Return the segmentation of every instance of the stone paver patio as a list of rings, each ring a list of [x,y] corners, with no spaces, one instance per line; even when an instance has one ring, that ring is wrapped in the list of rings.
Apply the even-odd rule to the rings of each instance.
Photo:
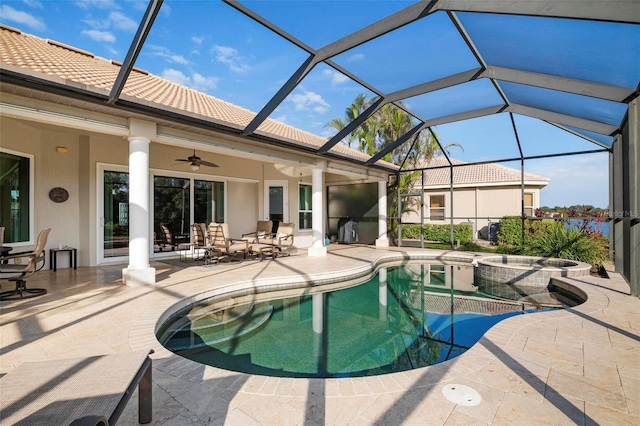
[[[0,303],[0,374],[7,373],[23,362],[48,360],[154,349],[153,385],[154,409],[152,425],[290,425],[509,424],[640,424],[640,299],[630,296],[628,286],[618,274],[610,273],[610,278],[587,277],[565,280],[588,294],[587,302],[573,309],[512,317],[493,327],[475,346],[464,354],[442,364],[405,372],[365,378],[309,379],[275,378],[242,374],[204,366],[172,354],[159,344],[154,333],[160,319],[179,307],[209,295],[234,292],[247,288],[275,288],[286,282],[331,281],[344,274],[358,280],[367,276],[382,259],[404,259],[417,256],[444,259],[472,258],[472,254],[405,248],[379,249],[369,246],[334,246],[325,259],[299,255],[271,260],[182,268],[179,262],[155,262],[157,285],[130,289],[120,283],[122,265],[40,271],[28,281],[28,286],[49,288],[49,294],[29,300]],[[470,386],[482,395],[482,404],[470,408],[450,402],[442,395],[441,387],[452,383]],[[134,395],[120,421],[121,425],[137,424],[137,403]],[[3,280],[3,289],[11,285]]]

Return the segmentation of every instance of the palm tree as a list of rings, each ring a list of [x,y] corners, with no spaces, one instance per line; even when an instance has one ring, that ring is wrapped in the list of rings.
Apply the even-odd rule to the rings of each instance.
[[[347,126],[352,121],[362,113],[367,106],[365,94],[359,94],[350,106],[345,109],[345,119],[338,117],[332,119],[326,126],[333,128],[339,132]],[[351,148],[351,143],[356,140],[359,140],[359,136],[357,132],[352,132],[347,141],[347,146]]]
[[[384,105],[349,135],[347,144],[350,148],[352,142],[358,141],[356,149],[368,154],[373,155],[391,144],[408,132],[417,124],[417,120],[404,109],[402,102]],[[430,131],[424,130],[417,135],[414,143],[404,143],[387,154],[383,159],[398,165],[405,163],[405,167],[416,168],[426,165],[432,158],[442,154],[440,147]],[[402,214],[410,211],[412,207],[404,205],[401,213],[398,197],[398,189],[401,194],[410,193],[419,180],[420,172],[401,173],[394,185],[387,189],[390,194],[389,211],[389,236],[395,235],[397,221]],[[371,101],[366,100],[366,94],[359,94],[345,112],[345,118],[334,118],[326,125],[339,131],[343,129],[371,105]],[[459,143],[450,143],[442,148],[446,150],[455,146],[462,148]]]

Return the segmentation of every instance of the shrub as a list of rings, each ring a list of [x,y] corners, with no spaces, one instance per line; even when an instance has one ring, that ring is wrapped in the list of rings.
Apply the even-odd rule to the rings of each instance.
[[[440,224],[425,224],[422,228],[422,232],[425,240],[432,241],[450,242],[450,225]],[[467,224],[456,224],[454,227],[454,241],[461,241],[459,243],[474,242],[472,226]],[[413,224],[402,225],[402,237],[410,239],[420,239],[420,233],[421,229],[420,225]]]
[[[519,246],[522,242],[522,218],[515,216],[505,216],[500,221],[500,230],[498,234],[498,245]],[[539,232],[546,230],[553,226],[555,222],[538,220],[525,219],[524,225],[525,229],[524,245],[529,245],[531,238]]]
[[[580,261],[594,265],[599,265],[608,258],[608,252],[605,245],[597,239],[575,229],[571,228],[566,229],[563,223],[553,223],[551,227],[535,233],[526,247],[524,254],[535,256],[550,257]]]

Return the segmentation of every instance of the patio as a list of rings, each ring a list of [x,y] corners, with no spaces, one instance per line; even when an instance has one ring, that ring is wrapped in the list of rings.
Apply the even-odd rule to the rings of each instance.
[[[5,374],[26,361],[40,361],[154,349],[153,382],[154,411],[152,424],[170,425],[201,424],[249,425],[254,424],[539,424],[640,424],[640,299],[629,296],[629,287],[619,273],[609,272],[610,278],[566,279],[589,295],[587,303],[572,309],[514,317],[495,325],[476,346],[459,357],[435,366],[377,377],[337,379],[285,379],[233,373],[190,362],[165,350],[154,337],[154,327],[167,308],[190,296],[218,289],[230,290],[241,287],[267,285],[288,280],[330,279],[337,276],[366,274],[380,258],[416,256],[444,259],[469,254],[405,248],[377,249],[370,246],[331,245],[326,258],[309,258],[305,253],[272,261],[251,261],[213,266],[181,268],[178,262],[155,262],[156,286],[128,287],[122,285],[122,264],[41,271],[29,280],[29,286],[48,288],[48,295],[29,300],[2,304],[0,373]],[[440,390],[444,384],[467,384],[481,394],[483,401],[479,406],[466,407],[447,401]],[[120,420],[120,424],[137,424],[137,410],[135,394]]]

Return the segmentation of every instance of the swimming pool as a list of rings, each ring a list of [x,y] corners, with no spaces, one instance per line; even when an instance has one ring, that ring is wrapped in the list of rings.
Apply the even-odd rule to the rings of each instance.
[[[525,294],[526,288],[508,289],[509,285],[501,285],[499,295],[495,286],[484,285],[476,286],[473,281],[473,267],[465,265],[447,265],[439,263],[417,263],[380,269],[378,275],[362,284],[332,291],[244,304],[201,303],[179,312],[160,328],[157,339],[170,350],[193,361],[233,371],[280,377],[353,377],[375,375],[407,370],[435,364],[454,358],[470,348],[491,326],[508,317],[541,310],[561,308],[572,301],[540,288],[530,289],[534,294]]]

